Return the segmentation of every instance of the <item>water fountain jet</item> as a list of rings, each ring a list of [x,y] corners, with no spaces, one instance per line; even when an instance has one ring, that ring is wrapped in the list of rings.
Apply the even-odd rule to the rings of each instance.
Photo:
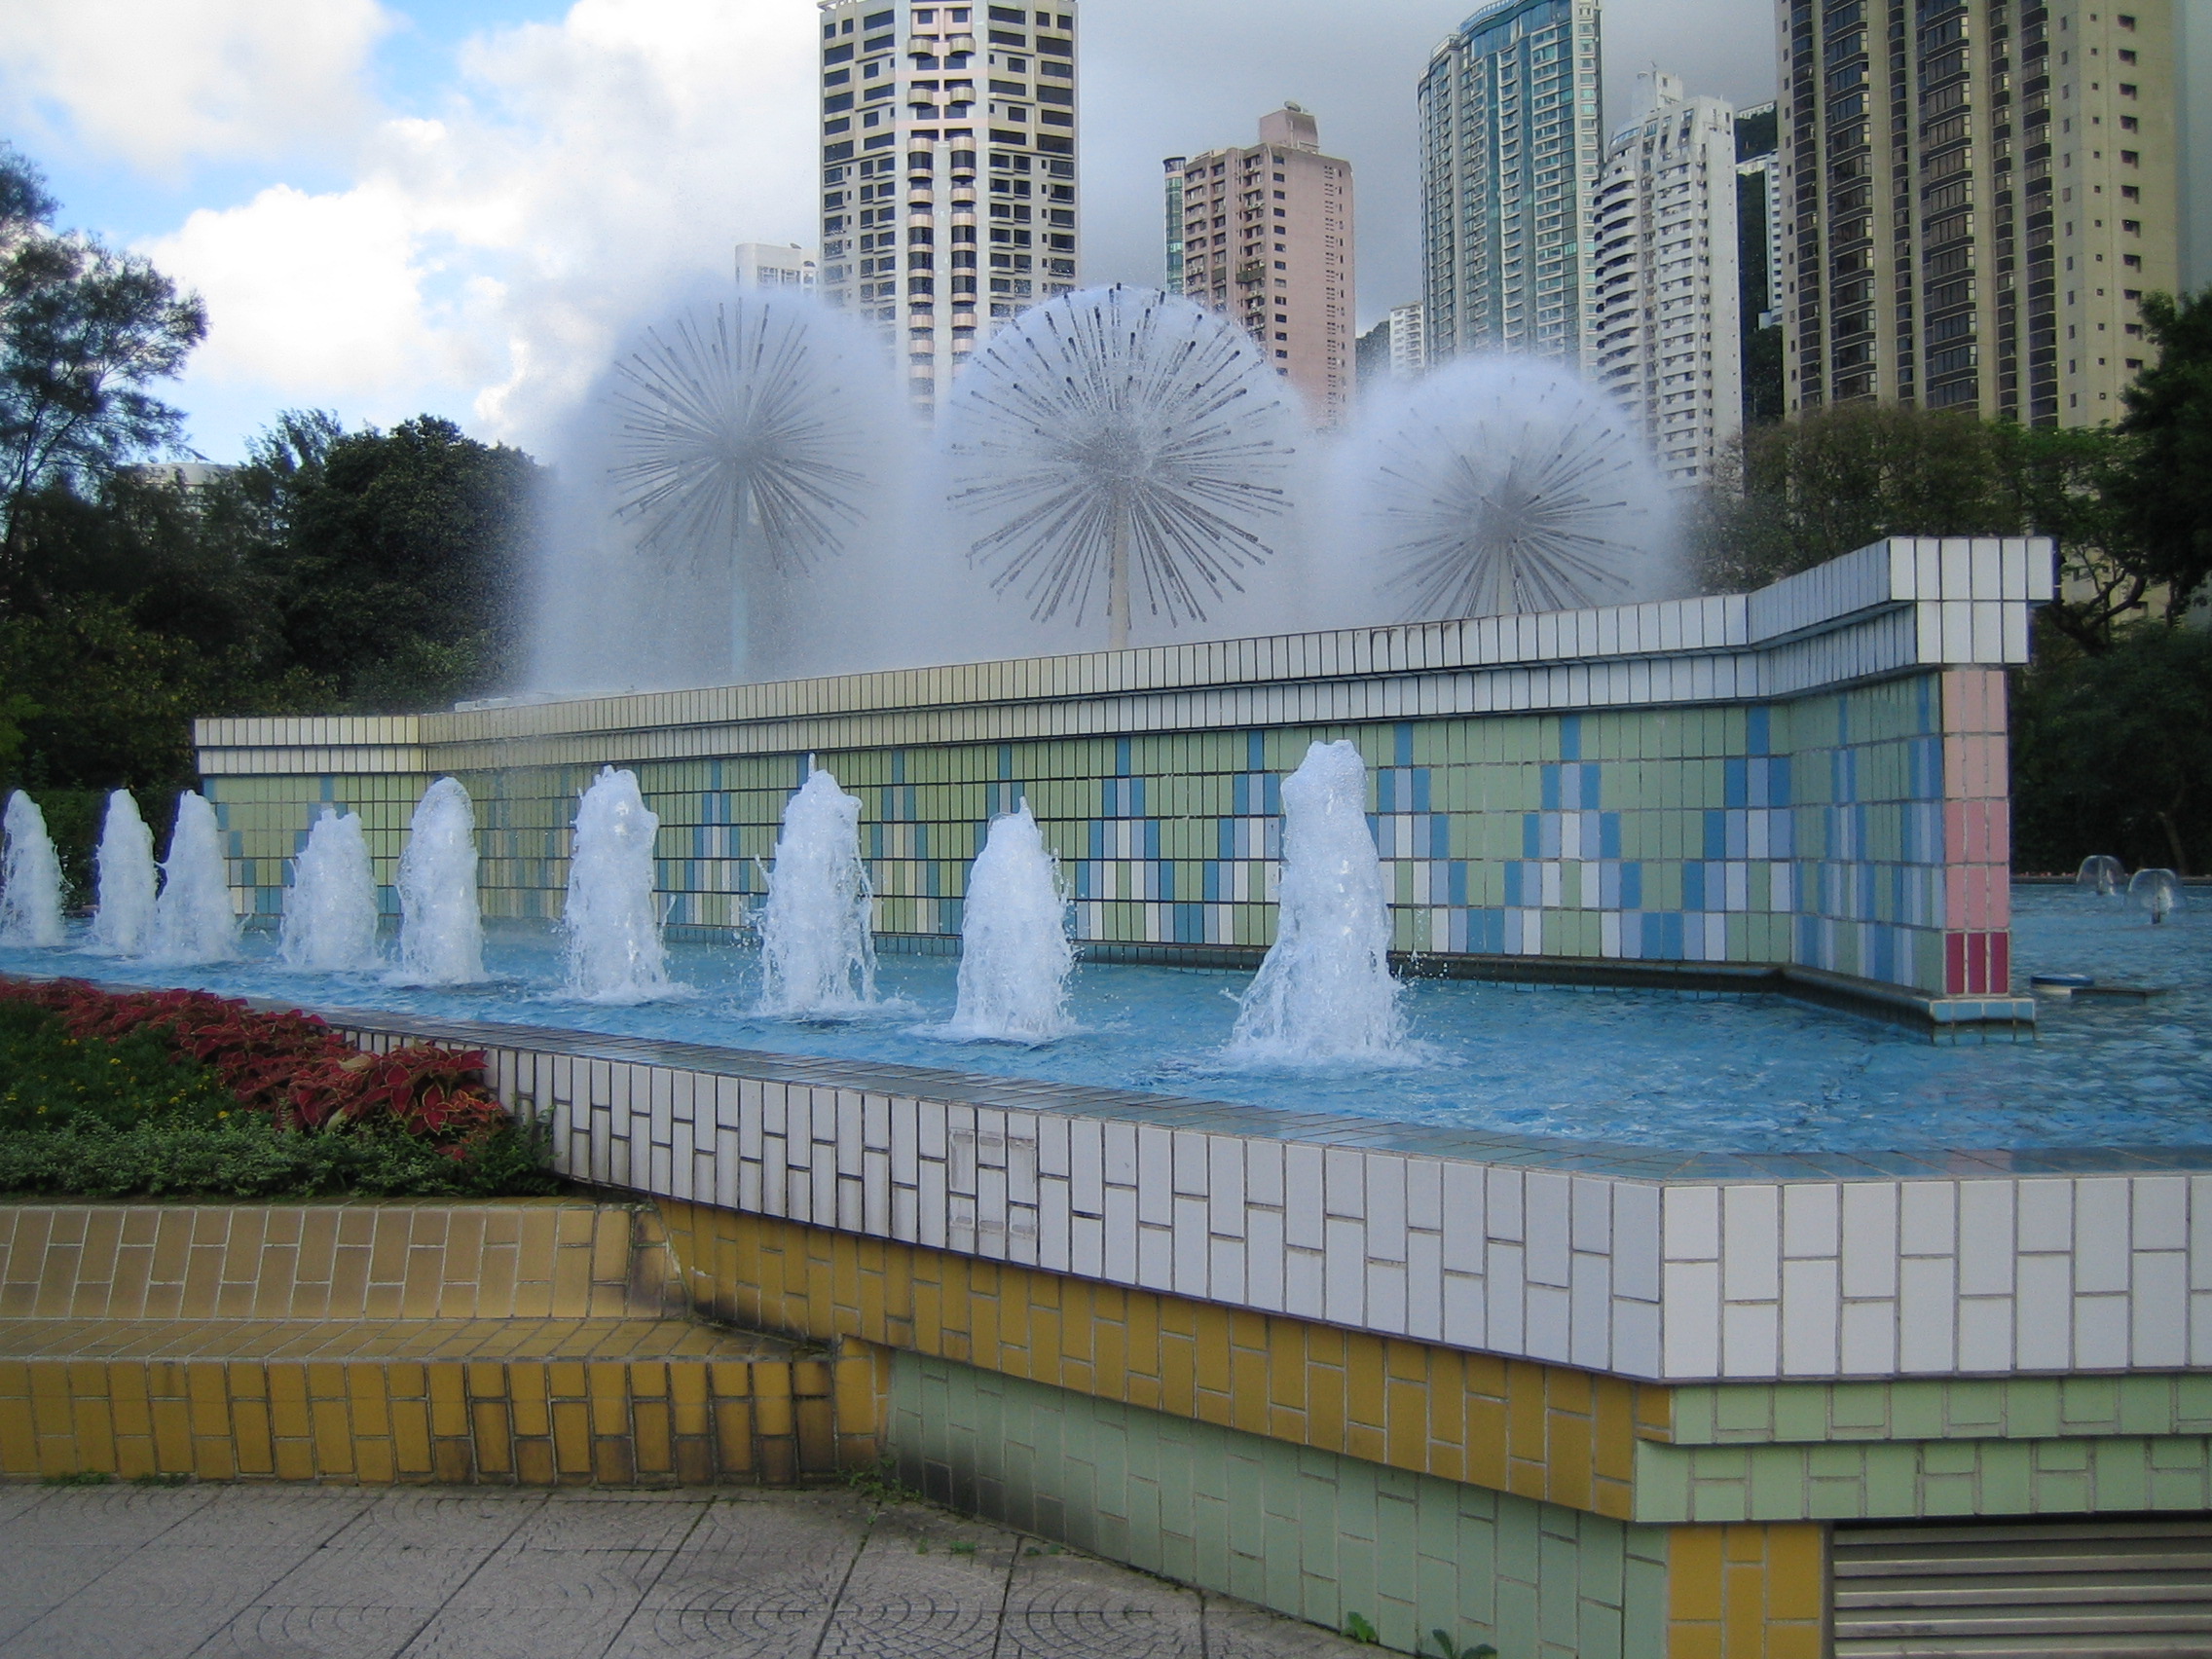
[[[1025,800],[1016,809],[992,821],[984,847],[971,866],[962,917],[962,948],[955,1014],[944,1034],[955,1039],[1045,1043],[1067,1034],[1072,1028],[1067,1013],[1067,982],[1074,955],[1067,934],[1067,904],[1058,885],[1056,864]]]
[[[785,806],[766,901],[758,923],[762,965],[761,1014],[789,1016],[850,1014],[875,1004],[875,966],[871,930],[872,898],[859,847],[860,799],[843,793],[830,771],[816,768]]]
[[[55,947],[65,942],[61,876],[58,859],[40,808],[20,790],[10,794],[0,826],[6,847],[0,854],[0,945],[15,947]]]
[[[1366,764],[1353,743],[1314,743],[1281,788],[1284,815],[1277,937],[1246,993],[1227,1052],[1236,1060],[1301,1065],[1389,1060],[1404,1054],[1404,1022],[1387,959],[1391,931],[1381,863],[1366,818]]]
[[[484,980],[482,921],[477,891],[477,856],[472,803],[465,789],[454,778],[437,779],[425,792],[412,816],[409,838],[401,856],[396,883],[402,911],[394,984],[444,985],[474,983]]]
[[[148,950],[158,883],[153,835],[129,790],[118,789],[110,793],[95,859],[95,910],[85,949],[93,954],[118,957],[139,957]]]
[[[197,965],[233,960],[239,953],[239,923],[230,893],[219,825],[213,805],[194,791],[179,794],[166,859],[162,866],[162,885],[154,909],[145,961],[166,966]]]
[[[293,884],[286,893],[278,954],[285,965],[310,972],[336,973],[360,972],[377,967],[378,907],[374,870],[359,815],[324,807],[295,864]]]
[[[567,898],[562,923],[567,993],[582,1000],[610,1004],[633,1004],[663,998],[672,990],[654,891],[654,844],[660,819],[645,807],[635,772],[608,767],[583,794],[575,822]]]

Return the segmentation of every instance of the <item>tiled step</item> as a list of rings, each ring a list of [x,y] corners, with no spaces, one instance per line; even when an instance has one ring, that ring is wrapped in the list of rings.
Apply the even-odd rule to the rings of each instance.
[[[785,1484],[875,1456],[876,1361],[859,1347],[841,1357],[690,1319],[674,1297],[666,1237],[652,1209],[567,1200],[259,1205],[0,1205],[0,1476],[104,1473],[386,1483],[419,1481],[534,1484]]]

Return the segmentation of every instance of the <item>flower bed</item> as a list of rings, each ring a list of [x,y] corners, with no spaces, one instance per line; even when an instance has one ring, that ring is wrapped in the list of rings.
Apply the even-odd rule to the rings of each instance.
[[[116,1197],[132,1194],[292,1197],[343,1193],[422,1196],[485,1196],[553,1191],[541,1137],[516,1124],[484,1086],[482,1053],[416,1045],[383,1055],[357,1050],[311,1014],[259,1013],[237,1001],[186,990],[120,994],[65,979],[0,984],[0,1192]]]

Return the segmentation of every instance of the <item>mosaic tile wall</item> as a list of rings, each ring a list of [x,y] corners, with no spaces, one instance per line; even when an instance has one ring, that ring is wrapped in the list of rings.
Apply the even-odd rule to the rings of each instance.
[[[1793,963],[1942,995],[2007,990],[2009,833],[2002,673],[1968,667],[1917,674],[1857,688],[1772,702],[854,750],[817,756],[864,803],[863,831],[881,933],[926,939],[957,935],[965,875],[992,818],[1027,799],[1062,861],[1082,940],[1261,947],[1272,940],[1280,781],[1314,740],[1352,739],[1370,762],[1374,833],[1386,863],[1401,950],[1693,962]],[[660,882],[678,924],[731,927],[763,892],[779,817],[809,757],[787,754],[638,762],[641,783],[662,819]],[[235,880],[262,915],[280,912],[289,863],[321,801],[360,812],[388,889],[408,816],[427,775],[217,776],[207,785],[229,834]],[[596,767],[541,764],[461,774],[478,804],[485,909],[497,917],[557,915],[574,803]],[[629,733],[612,732],[604,758],[621,765]]]

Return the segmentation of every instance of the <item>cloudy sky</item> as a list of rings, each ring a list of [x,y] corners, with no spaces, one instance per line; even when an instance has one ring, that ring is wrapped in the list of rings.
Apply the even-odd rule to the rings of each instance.
[[[611,335],[668,291],[727,268],[732,242],[814,240],[811,106],[815,7],[806,0],[9,0],[0,42],[0,132],[44,167],[64,204],[63,221],[143,251],[206,297],[211,333],[173,396],[191,415],[191,443],[211,459],[232,460],[276,409],[312,405],[379,424],[434,410],[485,438],[537,444],[603,362]],[[1325,147],[1353,161],[1358,190],[1361,321],[1419,292],[1413,88],[1432,49],[1469,0],[1084,0],[1082,89],[1085,276],[1093,281],[1160,279],[1160,157],[1246,140],[1260,112],[1294,97],[1318,114]],[[1748,103],[1772,96],[1772,0],[1605,0],[1607,121],[1629,112],[1638,72],[1656,62],[1701,91]]]

